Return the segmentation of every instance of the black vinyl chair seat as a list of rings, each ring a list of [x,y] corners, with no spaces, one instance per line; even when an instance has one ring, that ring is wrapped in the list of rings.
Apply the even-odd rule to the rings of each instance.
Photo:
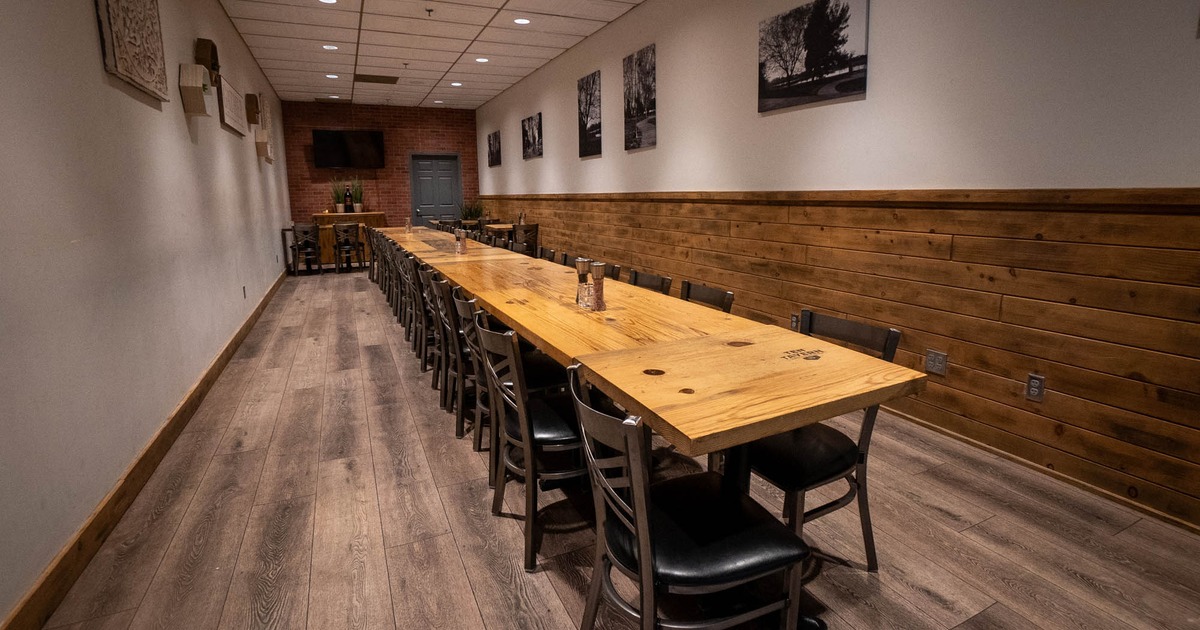
[[[544,444],[565,444],[580,441],[580,432],[574,413],[573,402],[567,394],[558,394],[560,395],[532,397],[528,400],[527,409],[532,429],[534,441]],[[513,439],[521,439],[520,424],[514,414],[506,414],[505,419],[505,430]]]
[[[843,477],[854,469],[858,462],[858,445],[849,437],[840,431],[824,424],[814,424],[789,432],[754,441],[749,444],[750,456],[755,463],[755,471],[773,484],[785,490],[802,490],[822,485],[826,482]],[[803,453],[804,457],[796,457],[795,453]]]
[[[650,525],[655,537],[654,558],[655,583],[677,586],[707,586],[747,580],[793,565],[810,555],[809,547],[768,511],[747,495],[722,489],[722,476],[716,473],[699,473],[656,483],[650,487]],[[608,519],[605,526],[607,541],[615,561],[629,568],[637,568],[637,541],[633,533],[614,519]]]
[[[525,371],[527,387],[531,391],[536,391],[550,389],[561,389],[567,383],[567,374],[566,369],[551,357],[535,349],[528,350],[522,349],[522,361]]]

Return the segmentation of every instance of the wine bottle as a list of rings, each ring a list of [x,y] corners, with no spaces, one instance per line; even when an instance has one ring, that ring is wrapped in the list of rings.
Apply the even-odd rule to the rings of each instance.
[[[354,212],[353,199],[350,186],[347,183],[344,196],[344,212],[349,213]]]

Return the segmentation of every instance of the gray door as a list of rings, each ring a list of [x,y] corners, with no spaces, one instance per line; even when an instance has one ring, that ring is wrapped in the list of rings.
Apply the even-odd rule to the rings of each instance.
[[[462,200],[462,187],[458,156],[414,155],[412,159],[412,225],[417,226],[427,226],[430,219],[437,219],[442,215],[451,214],[458,218],[460,204]]]

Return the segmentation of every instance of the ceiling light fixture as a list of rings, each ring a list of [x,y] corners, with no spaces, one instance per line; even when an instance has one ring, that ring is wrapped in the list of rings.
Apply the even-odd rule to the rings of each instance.
[[[331,79],[338,79],[340,75],[336,74],[325,74],[326,78]]]
[[[329,95],[329,97],[327,98],[334,99],[340,99],[340,96],[338,95]]]
[[[321,47],[325,50],[330,50],[330,51],[340,49],[335,45],[330,45],[328,44]]]
[[[453,87],[461,87],[463,84],[460,82],[452,82],[451,85]]]
[[[442,104],[445,102],[441,100],[435,100],[434,103],[437,104]]]
[[[489,62],[489,58],[480,57],[482,58],[476,58],[475,61],[479,63],[485,63]]]
[[[514,19],[514,23],[521,25],[526,25],[530,24],[530,20],[526,18],[516,18],[518,19]]]
[[[327,4],[336,4],[338,0],[318,0],[322,3]]]

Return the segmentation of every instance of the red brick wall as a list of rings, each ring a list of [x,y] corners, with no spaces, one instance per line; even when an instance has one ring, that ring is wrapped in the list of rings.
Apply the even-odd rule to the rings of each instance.
[[[313,213],[322,212],[332,204],[329,191],[331,179],[346,180],[356,176],[364,180],[364,210],[385,212],[390,226],[400,226],[411,212],[411,180],[410,163],[412,154],[457,154],[460,162],[464,200],[473,200],[479,196],[479,188],[475,112],[470,110],[442,109],[284,101],[282,106],[289,189],[292,217],[296,221],[310,221]],[[317,169],[313,164],[311,131],[315,129],[358,129],[383,131],[386,154],[384,169]]]

